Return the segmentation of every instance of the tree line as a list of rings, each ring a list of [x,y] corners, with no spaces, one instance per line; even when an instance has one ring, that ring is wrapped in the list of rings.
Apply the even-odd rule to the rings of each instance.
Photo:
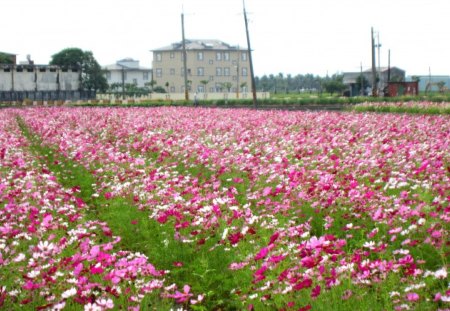
[[[255,77],[255,82],[257,91],[265,91],[276,94],[279,93],[292,93],[309,92],[311,93],[316,92],[340,93],[344,91],[346,87],[343,83],[343,74],[335,74],[331,76],[321,77],[317,75],[309,74],[300,74],[293,76],[290,74],[285,75],[282,73],[275,75],[271,74],[260,77]]]

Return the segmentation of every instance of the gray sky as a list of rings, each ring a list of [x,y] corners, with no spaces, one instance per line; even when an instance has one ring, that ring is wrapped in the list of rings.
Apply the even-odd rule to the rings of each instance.
[[[428,74],[430,68],[432,74],[450,75],[450,24],[449,20],[450,0],[380,0],[371,2],[366,0],[246,0],[254,65],[256,75],[285,73],[293,75],[311,73],[323,76],[345,71],[359,71],[361,61],[364,70],[371,65],[370,42],[370,30],[372,26],[379,35],[381,46],[381,66],[388,66],[388,49],[391,49],[391,65],[406,70],[407,75]],[[18,61],[25,60],[28,53],[37,64],[48,64],[52,55],[67,47],[76,47],[92,51],[101,65],[111,64],[122,58],[130,57],[140,60],[142,66],[151,67],[152,55],[149,51],[181,40],[181,11],[184,6],[186,39],[217,39],[233,45],[247,46],[241,0],[7,0],[1,0],[0,29],[0,51],[18,54]]]

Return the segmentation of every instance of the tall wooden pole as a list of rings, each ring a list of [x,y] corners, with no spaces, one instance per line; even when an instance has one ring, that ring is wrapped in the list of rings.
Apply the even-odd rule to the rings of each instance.
[[[364,81],[362,67],[362,62],[360,62],[360,83],[361,81],[360,95],[362,96],[366,95],[364,93]]]
[[[248,48],[249,62],[251,78],[251,85],[253,97],[253,104],[255,108],[257,105],[256,86],[253,68],[252,53],[251,49],[250,42],[248,27],[248,23],[245,6],[245,1],[243,0],[243,8],[244,18],[246,30],[247,44]]]
[[[389,84],[390,80],[391,71],[390,62],[390,48],[388,51],[388,81],[387,81]]]
[[[185,41],[184,21],[184,13],[181,14],[182,34],[182,46],[183,52],[182,50],[183,55],[183,59],[184,77],[185,100],[188,101],[189,99],[188,81],[187,78],[187,57]]]

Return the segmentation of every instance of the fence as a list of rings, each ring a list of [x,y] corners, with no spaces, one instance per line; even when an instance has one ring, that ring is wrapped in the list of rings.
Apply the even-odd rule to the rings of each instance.
[[[140,94],[124,93],[126,94],[118,93],[114,94],[97,94],[97,99],[102,100],[127,99],[126,100],[130,99],[143,101],[148,100],[185,100],[185,93],[158,93]],[[191,91],[189,94],[189,98],[192,102],[196,96],[198,100],[221,100],[226,99],[251,99],[253,94],[247,92],[243,92],[238,94],[234,92],[226,93],[219,92],[215,93],[197,93],[197,95]],[[266,99],[270,98],[270,92],[257,92],[257,99]]]

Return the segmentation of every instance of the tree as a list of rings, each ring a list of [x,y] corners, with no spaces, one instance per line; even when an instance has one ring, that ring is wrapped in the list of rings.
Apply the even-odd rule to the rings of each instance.
[[[203,85],[204,89],[204,92],[207,93],[207,85],[209,82],[209,80],[202,80],[199,82]]]
[[[9,55],[2,53],[0,53],[0,64],[13,64],[13,60]]]
[[[164,87],[160,86],[157,86],[153,88],[153,91],[156,93],[166,93],[166,89],[165,91]]]
[[[333,94],[336,93],[341,93],[346,87],[343,83],[343,76],[341,75],[334,75],[330,78],[332,79],[326,79],[323,83],[323,87],[325,88],[326,92]]]
[[[154,90],[154,88],[157,83],[155,80],[151,80],[150,82],[146,82],[145,85],[146,86],[150,86],[150,92],[153,92]]]
[[[365,89],[369,86],[369,82],[365,76],[361,74],[356,79],[356,89],[360,91],[361,93],[360,95],[364,96],[365,94]],[[362,93],[361,91],[362,89]]]
[[[63,68],[76,68],[81,71],[81,88],[85,90],[90,90],[104,92],[108,89],[107,81],[104,75],[104,72],[94,57],[92,52],[88,51],[83,51],[78,48],[67,48],[53,55],[49,65],[58,65]]]
[[[225,89],[226,89],[228,93],[231,91],[232,86],[233,86],[231,82],[223,82],[225,83],[221,83],[221,86]]]
[[[207,97],[207,85],[209,82],[209,80],[202,80],[199,82],[203,85],[204,91],[204,99],[208,98]]]
[[[411,76],[412,81],[416,82],[420,82],[421,78],[420,80],[420,76],[413,75],[412,78]]]

